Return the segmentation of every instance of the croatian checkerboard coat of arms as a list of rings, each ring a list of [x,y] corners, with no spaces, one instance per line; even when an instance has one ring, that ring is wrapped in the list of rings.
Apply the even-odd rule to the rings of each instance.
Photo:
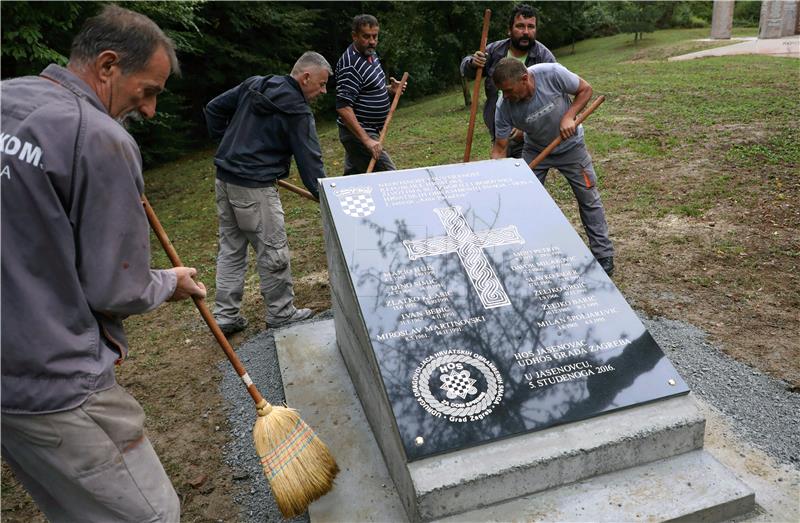
[[[354,187],[339,190],[336,193],[344,213],[349,216],[356,218],[362,218],[371,215],[376,209],[375,203],[371,195],[372,187]]]

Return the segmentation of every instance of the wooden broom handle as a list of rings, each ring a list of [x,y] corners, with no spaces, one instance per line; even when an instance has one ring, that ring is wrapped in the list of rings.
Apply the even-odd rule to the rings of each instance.
[[[304,189],[294,185],[284,180],[278,179],[276,181],[277,185],[306,198],[318,203],[318,199],[313,196],[310,192]]]
[[[470,161],[471,152],[477,109],[480,93],[480,84],[482,76],[483,67],[478,67],[476,73],[474,83],[472,100],[469,123],[464,156],[462,161],[465,163]],[[479,50],[484,53],[488,37],[489,25],[491,14],[491,9],[486,9],[484,15],[481,40]]]
[[[252,382],[244,367],[238,358],[235,352],[220,329],[212,314],[205,303],[204,299],[196,296],[192,296],[194,303],[220,346],[237,373],[244,383],[254,402],[258,405],[265,401],[263,397]],[[146,197],[142,194],[142,203],[150,225],[174,267],[182,267],[183,265],[177,253],[150,204]]]
[[[548,156],[556,146],[557,147],[562,141],[560,134],[530,162],[529,166],[532,170]],[[582,123],[596,108],[604,102],[605,98],[602,94],[575,119],[576,127]]]
[[[400,97],[402,94],[403,90],[408,78],[408,73],[404,72],[402,78],[394,96],[390,109],[383,127],[379,136],[379,143],[382,145],[384,141],[387,131]],[[377,160],[373,157],[372,157],[365,173],[371,173],[376,165]]]

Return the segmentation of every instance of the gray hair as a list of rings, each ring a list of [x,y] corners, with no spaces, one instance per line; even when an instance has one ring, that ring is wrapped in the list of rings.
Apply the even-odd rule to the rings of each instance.
[[[494,84],[498,86],[503,83],[510,80],[517,80],[528,72],[526,67],[523,63],[516,59],[506,57],[499,60],[493,72],[492,77]]]
[[[70,64],[80,67],[87,65],[105,50],[115,51],[120,56],[119,65],[123,73],[127,74],[143,70],[158,48],[163,48],[168,55],[172,73],[179,75],[180,69],[173,42],[151,19],[144,15],[113,5],[107,5],[99,14],[87,20],[72,42],[70,57]]]
[[[296,61],[292,69],[291,74],[293,77],[311,69],[325,69],[329,74],[333,74],[332,69],[328,61],[319,53],[312,51],[307,51]]]
[[[373,16],[368,14],[361,14],[353,17],[351,28],[353,33],[358,33],[362,26],[374,27],[379,27],[378,19]]]

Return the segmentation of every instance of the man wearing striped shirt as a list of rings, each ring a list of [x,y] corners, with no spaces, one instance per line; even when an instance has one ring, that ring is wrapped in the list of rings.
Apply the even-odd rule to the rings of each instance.
[[[353,42],[345,51],[336,65],[336,108],[338,115],[339,136],[345,150],[345,175],[365,173],[371,158],[377,159],[374,171],[396,170],[396,166],[378,140],[391,106],[391,98],[401,83],[391,76],[388,86],[376,52],[379,30],[379,25],[376,17],[366,14],[355,16],[352,23],[352,35]]]

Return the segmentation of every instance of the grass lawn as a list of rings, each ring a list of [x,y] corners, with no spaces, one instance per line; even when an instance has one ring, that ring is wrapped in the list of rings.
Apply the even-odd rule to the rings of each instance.
[[[633,306],[648,313],[691,322],[710,334],[713,341],[734,357],[799,387],[800,377],[797,348],[800,337],[800,155],[800,63],[795,59],[757,56],[722,57],[670,63],[665,58],[721,44],[691,41],[709,35],[708,29],[656,31],[634,46],[630,34],[579,42],[573,54],[556,49],[558,60],[592,84],[596,95],[604,94],[608,100],[585,122],[587,144],[593,155],[617,256],[616,282]],[[119,379],[146,407],[148,431],[183,501],[186,521],[236,520],[231,473],[221,461],[221,447],[229,436],[217,391],[216,363],[224,359],[191,303],[182,302],[127,321],[132,357],[119,369]],[[213,150],[205,150],[145,173],[148,197],[186,265],[196,266],[213,299],[216,246]],[[461,162],[468,118],[460,88],[447,93],[399,105],[385,144],[400,169]],[[298,305],[321,311],[331,307],[318,205],[282,190]],[[258,278],[252,269],[248,274],[243,312],[252,325],[234,340],[238,344],[263,328],[263,305],[258,289]],[[36,511],[6,473],[3,478],[3,519],[31,521]],[[319,130],[328,174],[336,177],[342,172],[343,154],[334,123],[320,123]],[[582,235],[574,199],[563,177],[552,171],[546,187]],[[479,115],[472,159],[488,158],[490,144]],[[170,264],[153,238],[155,266],[166,267]],[[205,473],[209,478],[203,487],[194,490],[187,482]],[[735,35],[755,36],[755,29],[733,31]],[[300,184],[295,171],[289,181]]]

